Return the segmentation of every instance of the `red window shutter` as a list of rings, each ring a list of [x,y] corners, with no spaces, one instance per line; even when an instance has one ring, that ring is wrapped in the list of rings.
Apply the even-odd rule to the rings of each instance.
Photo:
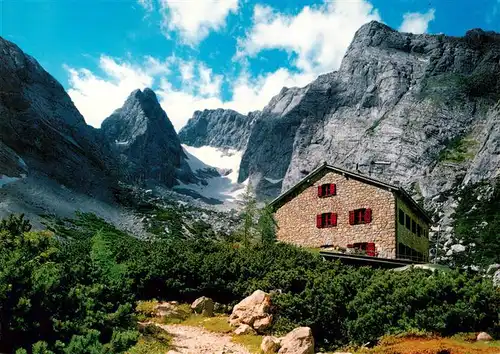
[[[355,218],[354,217],[354,211],[349,211],[349,223],[350,225],[354,225]]]
[[[329,187],[329,191],[330,195],[335,195],[336,193],[336,185],[334,184],[330,184]]]
[[[333,226],[337,226],[337,215],[336,213],[332,213],[332,224]]]
[[[318,197],[322,197],[322,187],[320,184],[318,187]]]
[[[316,218],[316,224],[317,228],[322,228],[322,215],[320,214],[318,214]]]
[[[372,220],[372,210],[370,208],[366,208],[368,209],[365,209],[364,216],[364,222],[366,223],[370,223]]]

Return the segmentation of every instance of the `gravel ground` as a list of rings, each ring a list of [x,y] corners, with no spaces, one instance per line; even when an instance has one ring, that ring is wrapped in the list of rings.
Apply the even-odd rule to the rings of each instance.
[[[231,335],[225,334],[210,332],[202,328],[190,326],[178,325],[162,325],[158,324],[156,325],[163,329],[173,336],[172,342],[174,349],[168,352],[167,354],[176,354],[180,353],[185,354],[220,354],[224,353],[243,354],[252,354],[242,346],[231,341]]]

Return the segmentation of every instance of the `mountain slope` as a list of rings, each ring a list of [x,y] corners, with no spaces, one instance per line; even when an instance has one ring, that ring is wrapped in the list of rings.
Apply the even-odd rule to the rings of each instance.
[[[380,23],[370,22],[358,30],[343,60],[339,70],[322,76],[304,88],[283,89],[256,118],[241,165],[239,181],[249,177],[262,186],[260,194],[269,194],[269,187],[262,183],[265,178],[284,182],[274,185],[273,195],[288,188],[323,161],[365,173],[394,182],[400,182],[424,200],[429,207],[434,207],[433,200],[463,181],[488,178],[497,173],[500,166],[491,142],[499,139],[494,123],[498,116],[496,104],[500,97],[500,34],[471,29],[463,38],[448,37],[443,35],[416,35],[398,32]],[[371,164],[381,160],[388,164]]]
[[[120,158],[121,167],[128,180],[135,183],[141,183],[147,181],[158,182],[170,187],[178,184],[177,179],[187,183],[197,181],[185,160],[186,156],[183,151],[178,137],[171,122],[165,112],[161,107],[154,92],[148,88],[143,91],[137,90],[133,91],[127,99],[122,107],[118,109],[102,123],[101,129],[109,144],[113,146],[116,153]]]
[[[232,148],[238,150],[243,150],[246,146],[254,120],[254,116],[251,112],[247,117],[233,110],[217,109],[213,110],[195,111],[193,116],[179,132],[179,137],[182,143],[191,146],[196,147],[207,146],[225,148]]]
[[[24,174],[33,175],[39,174],[71,188],[85,193],[103,197],[107,194],[107,187],[114,183],[115,165],[105,142],[97,131],[85,123],[84,119],[60,84],[38,64],[36,60],[22,52],[16,45],[0,37],[0,121],[0,156],[10,156],[10,163],[0,164],[0,175],[19,177],[19,165]]]

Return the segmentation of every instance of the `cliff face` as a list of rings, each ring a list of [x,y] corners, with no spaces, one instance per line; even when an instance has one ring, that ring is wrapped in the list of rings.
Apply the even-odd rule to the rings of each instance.
[[[233,110],[218,109],[214,110],[195,111],[193,116],[179,132],[179,137],[182,143],[195,147],[206,146],[210,146],[224,148],[231,148],[239,150],[243,150],[246,146],[254,120],[253,119],[254,115],[251,113],[247,116],[241,114]]]
[[[398,181],[418,198],[423,198],[428,207],[435,207],[434,201],[459,184],[495,176],[499,171],[498,149],[498,102],[500,93],[500,35],[471,29],[463,38],[448,37],[441,35],[416,35],[398,32],[380,23],[371,22],[358,30],[343,60],[339,70],[322,76],[304,88],[283,89],[262,112],[257,113],[240,169],[240,181],[250,177],[260,187],[261,195],[274,195],[288,188],[324,161],[392,182]]]
[[[18,177],[22,175],[40,174],[68,187],[96,196],[106,194],[106,187],[114,183],[115,166],[108,147],[98,131],[87,125],[62,86],[33,59],[14,44],[0,37],[0,162],[0,176]]]
[[[115,152],[119,157],[121,169],[128,180],[135,183],[140,183],[148,181],[161,183],[171,187],[177,184],[177,179],[187,183],[197,181],[186,161],[186,156],[183,151],[178,137],[167,115],[160,105],[154,92],[148,88],[143,91],[139,90],[132,92],[122,107],[118,109],[102,123],[101,129],[109,144],[113,146]]]

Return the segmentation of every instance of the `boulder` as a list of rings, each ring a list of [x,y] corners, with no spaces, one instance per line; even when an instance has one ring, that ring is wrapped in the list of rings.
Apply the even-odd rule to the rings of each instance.
[[[476,338],[477,341],[492,341],[493,339],[489,334],[485,332],[482,332],[478,334]]]
[[[314,340],[311,329],[308,327],[299,327],[289,332],[286,336],[281,339],[281,347],[278,352],[280,354],[314,354]]]
[[[272,316],[269,312],[271,307],[271,299],[270,295],[260,290],[256,290],[253,294],[242,300],[241,302],[234,306],[232,313],[229,318],[229,321],[232,326],[238,326],[242,324],[246,324],[253,327],[255,329],[260,333],[264,330],[269,327],[272,322]]]
[[[281,344],[279,339],[273,336],[264,336],[262,340],[260,347],[262,353],[265,354],[270,354],[277,353],[280,348]]]
[[[186,318],[188,314],[184,311],[180,309],[177,302],[171,301],[173,302],[161,302],[154,306],[154,314],[156,317],[165,318],[177,318],[182,319]]]
[[[201,314],[206,317],[212,317],[214,314],[214,301],[208,297],[202,296],[194,301],[191,306],[191,308],[195,313],[200,314]]]
[[[255,334],[255,330],[250,326],[246,324],[242,324],[233,332],[237,335],[254,334]]]
[[[253,328],[258,332],[262,332],[266,329],[270,327],[272,323],[272,315],[270,315],[268,316],[256,319],[253,324]]]

